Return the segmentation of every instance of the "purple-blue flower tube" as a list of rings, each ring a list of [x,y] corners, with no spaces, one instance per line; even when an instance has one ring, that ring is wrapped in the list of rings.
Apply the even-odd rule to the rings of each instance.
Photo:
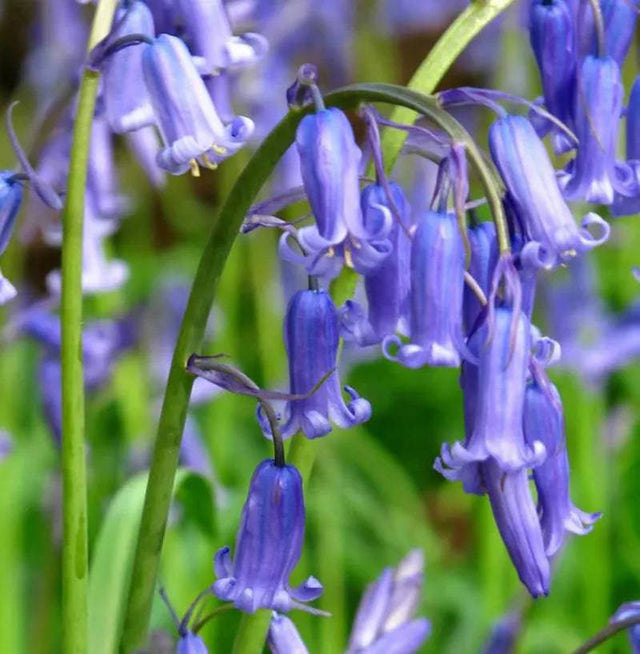
[[[361,346],[379,343],[386,336],[395,333],[400,319],[406,317],[408,312],[409,280],[409,269],[411,242],[405,230],[411,223],[410,214],[411,208],[401,187],[391,181],[388,187],[401,224],[393,223],[387,238],[392,245],[392,251],[380,264],[364,275],[364,282],[368,307],[368,316],[354,301],[347,301],[345,309],[341,317],[342,326]],[[380,231],[386,218],[379,209],[390,205],[384,186],[377,184],[371,184],[362,191],[361,204],[365,228],[373,232]]]
[[[489,144],[492,157],[506,186],[510,200],[521,221],[527,237],[543,246],[547,252],[561,262],[605,242],[609,235],[609,225],[593,212],[585,216],[579,229],[556,181],[555,173],[543,144],[528,120],[524,117],[507,115],[494,122],[489,131]],[[588,227],[596,225],[602,233],[596,238],[588,231]]]
[[[296,133],[296,143],[300,159],[302,179],[311,208],[315,217],[319,236],[329,245],[339,243],[345,239],[349,232],[357,236],[362,236],[362,219],[360,209],[360,197],[358,173],[362,153],[356,144],[352,129],[346,116],[340,109],[330,108],[307,116],[301,121]]]
[[[594,522],[600,517],[599,513],[590,514],[577,509],[571,501],[569,493],[569,466],[564,429],[564,418],[560,396],[556,388],[541,369],[537,369],[537,375],[541,376],[542,386],[534,378],[528,383],[525,398],[524,421],[524,430],[526,441],[531,445],[538,441],[544,444],[547,452],[547,459],[532,470],[538,497],[538,508],[547,557],[551,557],[557,553],[565,542],[567,533],[584,534],[590,531]]]
[[[249,65],[257,61],[266,53],[268,46],[266,39],[259,34],[249,33],[239,36],[233,36],[226,9],[222,0],[175,0],[176,9],[183,21],[191,46],[192,54],[204,58],[205,68],[199,72],[215,75],[226,69]]]
[[[574,98],[576,79],[576,59],[574,25],[571,11],[565,0],[533,0],[530,11],[530,41],[540,72],[545,105],[547,110],[571,128],[573,124]],[[564,150],[568,144],[567,139],[558,132],[558,150]]]
[[[262,607],[285,613],[296,607],[314,612],[300,603],[317,599],[322,593],[322,586],[316,578],[310,577],[298,588],[291,588],[289,578],[300,557],[304,538],[305,512],[301,475],[291,464],[279,467],[269,458],[257,467],[251,480],[247,499],[243,508],[240,527],[237,536],[235,557],[232,563],[229,546],[221,549],[215,555],[215,572],[217,579],[213,587],[214,594],[221,600],[233,602],[238,609],[251,613]]]
[[[271,620],[267,638],[267,642],[272,654],[309,654],[309,653],[293,622],[287,616],[276,613],[275,612]]]
[[[460,364],[459,349],[463,341],[462,330],[462,312],[465,264],[464,248],[455,215],[430,211],[424,214],[412,239],[410,273],[410,342],[403,345],[396,335],[384,338],[383,349],[385,356],[411,368],[418,368],[425,365],[455,367]],[[398,347],[397,354],[392,354],[390,349],[393,345]]]
[[[623,603],[609,621],[614,624],[621,621],[631,618],[635,618],[640,616],[640,601],[629,602]],[[640,654],[640,624],[636,624],[627,630],[628,637],[631,648],[632,654]]]
[[[200,637],[191,632],[187,632],[179,638],[176,648],[176,654],[208,654],[208,651],[204,643]]]
[[[15,173],[12,171],[2,171],[0,174],[0,255],[3,254],[8,246],[15,224],[16,219],[22,202],[22,186],[15,178]],[[0,306],[4,304],[16,296],[17,292],[14,286],[0,273]]]
[[[469,272],[484,293],[488,298],[492,278],[498,258],[498,246],[494,222],[483,222],[468,229],[468,233],[471,250],[471,256]],[[482,306],[477,297],[469,287],[465,285],[463,297],[463,312],[465,327],[470,332],[473,328],[482,310]]]
[[[103,67],[103,95],[107,119],[112,130],[117,133],[129,132],[154,123],[153,109],[143,81],[142,60],[144,45],[134,45],[118,50],[107,57]],[[114,40],[133,34],[140,34],[152,39],[155,35],[153,16],[145,3],[140,0],[136,0],[127,7],[119,10],[115,18],[116,27],[110,38]]]
[[[424,571],[424,560],[421,550],[413,550],[402,560],[396,568],[386,568],[377,580],[368,587],[362,599],[356,615],[346,654],[412,654],[419,649],[430,633],[431,625],[427,619],[414,617],[421,596]]]
[[[254,124],[249,118],[238,116],[230,123],[225,125],[220,118],[185,44],[177,37],[164,34],[156,38],[153,44],[145,46],[142,58],[144,77],[160,131],[166,146],[158,153],[157,161],[162,168],[173,174],[181,174],[190,169],[197,170],[197,161],[210,168],[225,158],[233,154],[245,144],[253,132]]]
[[[284,339],[288,357],[290,389],[291,394],[308,394],[325,375],[336,367],[339,338],[339,325],[337,311],[330,296],[323,290],[303,290],[296,293],[289,302],[284,325]],[[283,438],[290,438],[300,429],[309,439],[323,436],[331,431],[333,422],[344,429],[367,421],[371,415],[371,405],[366,399],[362,398],[350,387],[344,387],[352,399],[348,404],[343,400],[338,372],[336,370],[309,398],[287,401],[285,412],[285,421],[281,428]],[[261,421],[265,433],[270,433],[266,421]]]
[[[588,56],[583,62],[578,75],[575,111],[575,129],[579,142],[577,154],[571,165],[571,176],[564,189],[565,196],[568,200],[604,204],[612,204],[614,197],[614,176],[615,154],[624,90],[621,82],[619,66],[613,58]]]
[[[530,357],[531,338],[529,321],[522,312],[516,317],[512,308],[499,307],[494,310],[493,320],[483,325],[476,338],[480,339],[477,386],[477,395],[475,404],[472,435],[464,445],[457,441],[450,449],[444,446],[441,455],[444,462],[452,468],[459,468],[471,463],[493,459],[504,472],[513,472],[540,462],[545,453],[544,445],[538,441],[526,446],[522,422],[527,373]]]
[[[546,556],[540,524],[530,489],[527,469],[523,467],[515,471],[505,472],[497,461],[492,458],[480,463],[482,478],[489,497],[496,524],[520,579],[534,598],[547,595],[549,591],[550,577],[550,566]]]

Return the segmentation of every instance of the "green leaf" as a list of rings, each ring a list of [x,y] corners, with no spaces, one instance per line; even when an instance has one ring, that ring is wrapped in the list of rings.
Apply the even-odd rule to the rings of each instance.
[[[93,554],[89,579],[89,651],[93,654],[116,654],[124,618],[125,603],[147,480],[147,474],[140,474],[127,482],[113,498],[100,528]],[[215,529],[212,488],[204,477],[186,469],[181,469],[177,472],[174,488],[174,498],[182,504],[184,520],[195,522],[207,535],[213,535]]]

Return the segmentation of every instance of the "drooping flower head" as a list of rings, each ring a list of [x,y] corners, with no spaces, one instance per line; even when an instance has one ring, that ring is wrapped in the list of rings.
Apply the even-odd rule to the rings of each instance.
[[[208,654],[208,650],[200,637],[191,632],[187,632],[179,638],[176,648],[176,654]]]
[[[614,197],[614,174],[615,154],[624,90],[621,80],[619,67],[613,58],[588,56],[584,60],[578,73],[575,106],[575,130],[579,140],[579,144],[576,157],[571,166],[571,176],[564,189],[565,197],[570,200],[604,204],[612,204]]]
[[[158,164],[172,174],[181,174],[190,169],[197,170],[197,161],[210,168],[234,153],[244,145],[253,132],[254,124],[249,118],[238,116],[231,122],[225,125],[221,120],[185,44],[178,37],[162,34],[151,44],[144,46],[142,58],[144,77],[156,118],[165,146],[158,155]]]
[[[284,337],[289,366],[290,393],[295,394],[307,394],[336,366],[339,340],[339,324],[337,311],[329,294],[324,291],[311,289],[297,292],[290,300],[285,318]],[[360,398],[352,388],[344,387],[352,400],[347,404],[342,396],[339,376],[337,370],[308,398],[288,401],[285,410],[285,419],[281,429],[283,438],[289,438],[300,429],[309,439],[323,436],[330,432],[332,422],[344,429],[369,420],[371,413],[371,405],[366,399]]]
[[[612,617],[610,623],[614,624],[626,620],[636,618],[640,616],[640,601],[624,602]],[[640,654],[640,624],[636,624],[627,629],[629,643],[631,647],[632,654]]]
[[[468,230],[469,241],[471,248],[471,256],[469,272],[485,295],[489,295],[493,275],[498,258],[498,247],[495,224],[490,221],[472,225]],[[471,332],[482,310],[482,306],[478,298],[466,284],[464,288],[463,305],[464,323],[467,330]]]
[[[364,594],[355,617],[347,651],[347,654],[412,654],[418,650],[430,633],[431,625],[427,619],[414,617],[421,596],[424,573],[424,559],[421,550],[413,550],[394,568],[386,568],[377,580],[368,587]]]
[[[154,123],[153,109],[143,79],[142,63],[143,45],[133,45],[121,49],[107,56],[102,67],[104,77],[102,95],[104,99],[106,115],[109,125],[114,132],[119,133],[134,131]],[[150,39],[155,36],[154,20],[150,10],[142,0],[136,0],[118,11],[115,18],[115,27],[110,38],[111,42],[133,34],[145,36]]]
[[[556,388],[541,368],[536,367],[534,377],[528,383],[525,398],[524,421],[525,440],[531,445],[538,441],[545,446],[547,454],[546,460],[534,468],[533,474],[538,496],[538,508],[547,556],[551,557],[557,553],[565,542],[567,533],[584,534],[591,531],[592,525],[599,517],[599,513],[589,514],[577,509],[572,503],[569,493],[569,466],[564,429],[564,418],[561,399]]]
[[[497,621],[492,630],[483,650],[483,654],[513,654],[517,638],[520,633],[522,626],[522,620],[520,612],[515,610],[508,613]]]
[[[391,253],[377,266],[364,275],[364,282],[367,300],[367,315],[354,301],[348,301],[341,317],[343,329],[361,345],[369,345],[380,342],[384,337],[395,333],[400,320],[408,316],[409,279],[409,268],[411,244],[407,231],[411,224],[410,207],[403,190],[399,185],[389,182],[389,189],[394,207],[393,211],[398,213],[399,224],[395,219],[388,237],[393,249]],[[365,227],[375,230],[381,229],[379,224],[387,220],[386,212],[381,211],[381,206],[391,213],[387,192],[381,184],[372,184],[362,189],[361,204]]]
[[[396,336],[387,337],[383,344],[385,356],[412,368],[418,368],[425,365],[455,367],[460,363],[459,349],[462,342],[462,310],[465,266],[464,247],[455,216],[445,211],[427,211],[420,219],[416,230],[412,238],[410,272],[410,343],[402,345]],[[392,354],[389,348],[393,345],[399,346],[396,354]]]
[[[304,538],[305,512],[301,475],[292,465],[278,466],[270,459],[264,461],[257,467],[251,480],[247,499],[244,505],[236,542],[235,556],[232,562],[229,548],[225,547],[218,551],[215,557],[215,571],[217,579],[213,587],[214,594],[221,600],[233,602],[240,610],[252,613],[261,607],[286,613],[294,607],[312,611],[300,603],[315,600],[322,594],[322,585],[312,576],[295,589],[290,587],[289,578],[300,557]]]
[[[360,197],[358,173],[362,153],[356,144],[352,129],[346,116],[339,108],[329,108],[306,116],[299,124],[296,135],[296,144],[300,159],[301,171],[304,187],[315,218],[319,236],[326,241],[328,245],[339,243],[344,240],[349,232],[359,233],[361,229]]]
[[[574,100],[576,77],[575,27],[571,10],[566,0],[532,0],[530,11],[529,36],[541,77],[545,105],[548,111],[569,127],[573,127]],[[569,145],[564,135],[557,133],[557,150],[562,151]]]
[[[15,226],[15,222],[22,202],[22,187],[16,178],[14,171],[2,171],[0,174],[0,255],[2,255],[8,246]],[[1,305],[12,299],[17,293],[12,284],[0,274],[0,305]]]
[[[506,115],[495,121],[489,130],[489,144],[492,158],[496,165],[505,184],[510,201],[527,238],[541,244],[550,256],[555,256],[556,261],[563,262],[606,241],[609,234],[609,226],[602,218],[592,213],[585,215],[580,229],[576,224],[555,177],[555,173],[543,144],[528,120],[522,116]],[[594,225],[602,232],[597,238],[591,235],[587,228]]]

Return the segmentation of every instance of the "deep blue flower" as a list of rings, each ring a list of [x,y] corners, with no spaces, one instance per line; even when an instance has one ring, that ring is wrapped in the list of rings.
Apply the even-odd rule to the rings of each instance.
[[[377,580],[368,587],[362,599],[355,617],[347,651],[347,654],[411,654],[417,651],[429,635],[431,626],[428,620],[414,617],[421,596],[424,573],[424,560],[421,550],[413,550],[395,568],[386,568]]]
[[[530,41],[540,72],[545,105],[548,111],[571,128],[573,124],[574,100],[576,81],[576,63],[574,22],[570,7],[565,0],[532,0],[530,11]],[[570,146],[565,136],[556,130],[555,141],[556,149],[561,152]],[[544,121],[547,126],[551,128],[551,122]]]
[[[316,222],[318,235],[329,245],[341,243],[350,232],[356,236],[362,236],[362,220],[360,208],[359,171],[361,152],[356,144],[352,129],[344,113],[335,107],[307,115],[299,124],[296,135],[296,143],[300,159],[302,179]]]
[[[598,36],[592,10],[590,3],[581,3],[577,13],[578,27],[582,56],[599,54],[611,56],[621,68],[632,42],[636,27],[638,8],[637,0],[599,0],[604,30],[604,52],[599,52]]]
[[[268,46],[266,39],[259,34],[249,33],[239,36],[233,36],[226,9],[222,0],[175,0],[176,10],[180,16],[189,39],[192,53],[205,61],[200,72],[215,75],[226,69],[239,67],[251,64],[257,61],[266,53]]]
[[[288,617],[274,612],[270,625],[267,639],[267,643],[272,653],[273,654],[309,654],[307,649],[294,624]]]
[[[304,290],[296,293],[290,300],[285,318],[284,337],[289,365],[290,393],[295,394],[305,394],[310,392],[327,373],[336,368],[339,339],[339,324],[337,311],[329,294],[320,290]],[[339,376],[336,370],[309,398],[288,401],[285,410],[285,419],[281,429],[283,438],[290,438],[300,429],[309,439],[323,436],[330,432],[332,422],[343,429],[365,422],[371,416],[371,405],[366,399],[360,398],[352,388],[344,387],[352,400],[347,404],[342,396]],[[268,434],[268,427],[263,426]]]
[[[634,82],[630,91],[626,114],[626,171],[629,178],[629,192],[622,194],[617,192],[611,209],[614,216],[632,215],[640,211],[640,76]],[[618,166],[618,171],[625,171],[625,166]]]
[[[556,388],[541,369],[537,369],[535,378],[529,381],[525,395],[524,426],[525,440],[532,446],[539,441],[545,446],[547,453],[546,459],[532,471],[537,491],[539,512],[546,553],[550,557],[556,554],[565,542],[567,533],[584,534],[591,530],[591,526],[600,515],[586,513],[576,508],[571,501],[569,493],[569,466],[564,429],[564,418],[561,399]]]
[[[389,183],[389,190],[392,196],[393,210],[399,216],[395,220],[388,237],[393,250],[379,265],[363,276],[367,300],[367,316],[355,302],[348,301],[341,317],[343,329],[361,345],[369,345],[380,342],[385,336],[395,333],[400,320],[407,317],[409,293],[409,271],[411,244],[407,231],[411,224],[411,208],[401,187],[394,183]],[[386,213],[381,212],[380,207],[387,207],[389,213],[392,212],[386,192],[382,185],[372,184],[363,189],[361,203],[365,226],[374,230],[379,229],[374,223],[386,221]]]
[[[109,55],[104,62],[102,96],[104,100],[107,119],[112,130],[118,133],[129,132],[154,123],[153,109],[143,79],[142,62],[143,44],[123,48]],[[152,13],[142,0],[134,0],[129,6],[119,9],[115,18],[115,26],[110,39],[115,40],[133,34],[137,34],[152,38],[156,35]]]
[[[322,587],[318,580],[311,576],[297,588],[291,588],[289,578],[300,557],[304,538],[305,520],[305,511],[301,476],[294,466],[288,465],[279,468],[273,460],[267,459],[257,467],[251,480],[247,499],[243,508],[241,522],[237,536],[235,557],[232,563],[229,547],[225,547],[217,552],[215,558],[215,571],[217,579],[213,587],[214,593],[221,600],[233,602],[237,608],[250,614],[263,607],[286,613],[293,608],[302,608],[313,611],[300,603],[317,599],[322,594]]]
[[[198,162],[208,167],[213,167],[245,145],[254,128],[253,122],[248,118],[239,116],[226,125],[221,120],[185,44],[179,38],[162,33],[150,46],[145,44],[142,58],[144,77],[159,128],[166,147],[158,155],[158,164],[172,174],[181,174],[190,169],[196,171]]]
[[[582,227],[578,228],[556,180],[554,171],[543,144],[528,120],[524,117],[507,115],[494,122],[489,130],[489,142],[491,155],[505,183],[510,201],[527,238],[537,242],[544,247],[548,255],[561,262],[601,244],[607,240],[610,226],[596,214],[587,214],[582,221]],[[591,235],[587,228],[596,225],[601,232],[598,238]]]
[[[465,265],[464,247],[455,216],[450,213],[428,211],[419,220],[417,229],[412,238],[410,272],[410,343],[402,345],[396,336],[387,337],[383,343],[384,355],[408,367],[417,368],[425,365],[455,367],[460,363],[459,350],[463,342],[462,329],[462,312]],[[394,345],[398,346],[397,354],[392,354],[390,348]]]
[[[570,168],[571,176],[564,189],[565,197],[569,200],[603,204],[612,204],[614,196],[615,153],[624,93],[618,65],[613,58],[588,56],[584,60],[578,73],[575,110],[575,131],[579,141],[577,154]]]

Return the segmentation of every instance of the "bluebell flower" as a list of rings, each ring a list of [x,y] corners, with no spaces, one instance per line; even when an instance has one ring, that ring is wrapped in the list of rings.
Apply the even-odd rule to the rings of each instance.
[[[181,174],[190,169],[197,171],[197,162],[209,167],[213,167],[245,145],[255,126],[249,118],[239,116],[226,125],[221,120],[185,44],[178,37],[162,34],[154,40],[153,45],[145,45],[142,57],[144,77],[159,128],[166,147],[159,152],[157,161],[162,168],[173,174]]]
[[[576,508],[571,501],[569,493],[569,466],[564,429],[564,418],[561,399],[557,389],[541,369],[537,369],[535,377],[529,381],[525,395],[524,424],[525,439],[531,445],[538,441],[546,447],[547,458],[533,470],[533,476],[537,491],[539,515],[547,557],[554,556],[564,544],[567,533],[584,534],[589,532],[600,514],[588,514]]]
[[[612,204],[614,196],[615,153],[624,93],[618,65],[613,58],[588,56],[584,60],[578,73],[575,110],[575,131],[579,141],[576,157],[571,164],[570,171],[571,176],[566,183],[564,190],[565,197],[570,200],[604,204]]]
[[[161,141],[159,135],[155,126],[148,126],[139,129],[126,135],[127,142],[135,158],[146,175],[149,181],[155,188],[159,189],[163,187],[165,183],[165,171],[157,164],[156,155],[161,146]]]
[[[274,612],[273,616],[270,623],[267,642],[272,654],[309,654],[307,649],[294,624],[288,617]]]
[[[15,226],[15,222],[22,202],[22,188],[13,171],[0,171],[0,255],[2,255],[7,248],[9,243]],[[0,273],[0,306],[4,304],[16,296],[17,292],[11,283]]]
[[[327,373],[336,368],[339,339],[339,323],[337,310],[329,294],[321,290],[304,290],[296,293],[289,302],[285,318],[284,337],[289,365],[290,394],[308,394]],[[288,401],[284,413],[284,422],[281,428],[283,438],[290,438],[300,429],[309,439],[324,436],[332,430],[332,422],[343,429],[365,422],[371,415],[371,404],[349,387],[344,388],[351,398],[347,404],[342,396],[339,376],[337,370],[308,398]],[[263,423],[263,429],[268,433],[268,426]]]
[[[512,654],[515,650],[515,644],[522,627],[522,621],[520,612],[516,611],[511,611],[501,618],[494,626],[481,654]]]
[[[208,649],[200,637],[187,630],[185,634],[180,636],[176,648],[176,654],[208,654]]]
[[[492,457],[480,463],[481,474],[490,502],[495,521],[501,536],[520,579],[534,598],[547,595],[549,591],[550,577],[550,566],[546,555],[541,528],[534,501],[531,494],[527,468],[522,468],[512,471],[507,471]]]
[[[256,62],[265,54],[268,48],[267,40],[259,34],[247,33],[240,36],[233,36],[226,8],[222,0],[176,0],[175,5],[189,39],[191,52],[204,60],[204,68],[199,72],[215,75],[226,69],[242,67]]]
[[[409,272],[411,241],[407,233],[411,223],[411,209],[402,188],[394,183],[389,183],[389,190],[392,196],[393,210],[397,215],[388,237],[393,250],[380,264],[364,275],[364,283],[367,300],[367,316],[355,302],[349,300],[341,316],[341,320],[345,337],[351,336],[362,346],[381,342],[385,336],[395,333],[400,321],[407,318],[409,293]],[[380,207],[387,207],[392,212],[386,192],[382,185],[372,184],[363,189],[361,205],[365,226],[376,230],[375,221],[386,221],[386,215],[381,212]]]
[[[294,466],[288,465],[279,468],[273,460],[268,459],[258,465],[251,480],[247,499],[243,508],[241,522],[237,537],[235,558],[232,563],[229,547],[225,547],[217,552],[215,558],[215,571],[217,579],[213,587],[214,594],[221,600],[233,602],[238,609],[252,614],[260,607],[286,613],[294,607],[314,611],[300,603],[317,599],[322,593],[322,587],[319,581],[312,576],[295,589],[290,587],[289,578],[300,557],[304,538],[305,520],[305,511],[301,476]]]
[[[104,100],[106,116],[112,130],[118,133],[133,131],[154,124],[154,115],[152,105],[143,80],[142,61],[144,45],[135,45],[118,50],[107,57],[102,68],[103,76],[102,96]],[[115,27],[110,37],[112,41],[133,34],[143,35],[150,39],[155,36],[155,28],[152,13],[144,1],[135,0],[129,5],[118,10],[115,17]]]
[[[517,215],[525,236],[530,240],[538,242],[546,251],[548,256],[554,256],[557,261],[562,262],[605,242],[609,235],[609,225],[601,218],[592,212],[584,217],[581,228],[577,226],[559,187],[554,171],[543,144],[528,120],[524,117],[507,115],[500,118],[492,124],[489,133],[489,144],[492,157],[506,186],[508,197]],[[595,225],[601,233],[596,238],[587,230]]]
[[[490,221],[470,226],[468,230],[469,241],[471,248],[471,258],[469,268],[469,272],[484,293],[485,297],[489,295],[492,278],[498,258],[498,247],[495,224]],[[471,332],[483,308],[478,298],[469,287],[464,285],[463,305],[464,323],[468,331]]]
[[[421,216],[411,243],[409,332],[411,341],[403,346],[396,336],[386,337],[383,343],[383,351],[388,358],[398,361],[407,367],[418,368],[425,365],[455,367],[460,363],[459,350],[463,343],[462,328],[462,312],[465,265],[464,247],[455,216],[450,213],[430,211]],[[398,347],[397,353],[393,354],[390,349],[394,345]]]
[[[619,67],[623,65],[632,42],[637,21],[638,7],[638,0],[599,0],[604,30],[604,51],[599,54],[610,56],[615,60]],[[591,6],[588,2],[579,7],[577,19],[579,23],[578,33],[580,37],[582,56],[598,54],[598,36]]]
[[[347,654],[412,654],[419,649],[430,633],[431,626],[428,620],[414,617],[421,596],[424,573],[423,553],[419,550],[413,550],[395,568],[386,568],[377,580],[368,587],[362,599],[355,617],[347,651]]]
[[[540,441],[533,442],[528,446],[525,442],[522,420],[527,376],[531,350],[531,328],[528,320],[524,314],[506,306],[494,308],[493,313],[473,337],[477,345],[471,344],[471,349],[478,352],[478,374],[472,433],[464,445],[457,441],[450,449],[444,444],[441,454],[443,462],[453,468],[460,468],[468,464],[492,459],[506,472],[512,472],[540,462],[545,454],[545,447]]]
[[[637,77],[632,86],[626,111],[626,164],[618,164],[617,171],[624,178],[624,172],[629,179],[627,183],[628,191],[623,193],[616,193],[611,209],[614,216],[620,216],[631,215],[640,212],[640,77]]]
[[[318,235],[329,245],[335,245],[344,240],[349,232],[360,235],[362,220],[360,209],[359,170],[361,152],[356,144],[352,129],[346,116],[340,109],[332,108],[307,115],[299,124],[296,135],[296,143],[300,159],[301,171],[304,187],[316,221]]]
[[[640,617],[640,601],[629,602],[623,603],[609,621],[614,624],[621,621]],[[636,624],[627,629],[628,638],[631,648],[632,654],[640,654],[640,624]]]
[[[11,438],[7,432],[1,429],[0,430],[0,462],[10,454],[13,449],[13,443]]]
[[[548,111],[569,127],[573,126],[574,103],[576,80],[575,25],[570,7],[565,0],[533,0],[530,7],[529,26],[530,41],[540,72],[545,105]],[[571,145],[563,134],[555,130],[555,145],[557,151],[564,151]],[[551,127],[551,122],[544,121],[547,127]]]

